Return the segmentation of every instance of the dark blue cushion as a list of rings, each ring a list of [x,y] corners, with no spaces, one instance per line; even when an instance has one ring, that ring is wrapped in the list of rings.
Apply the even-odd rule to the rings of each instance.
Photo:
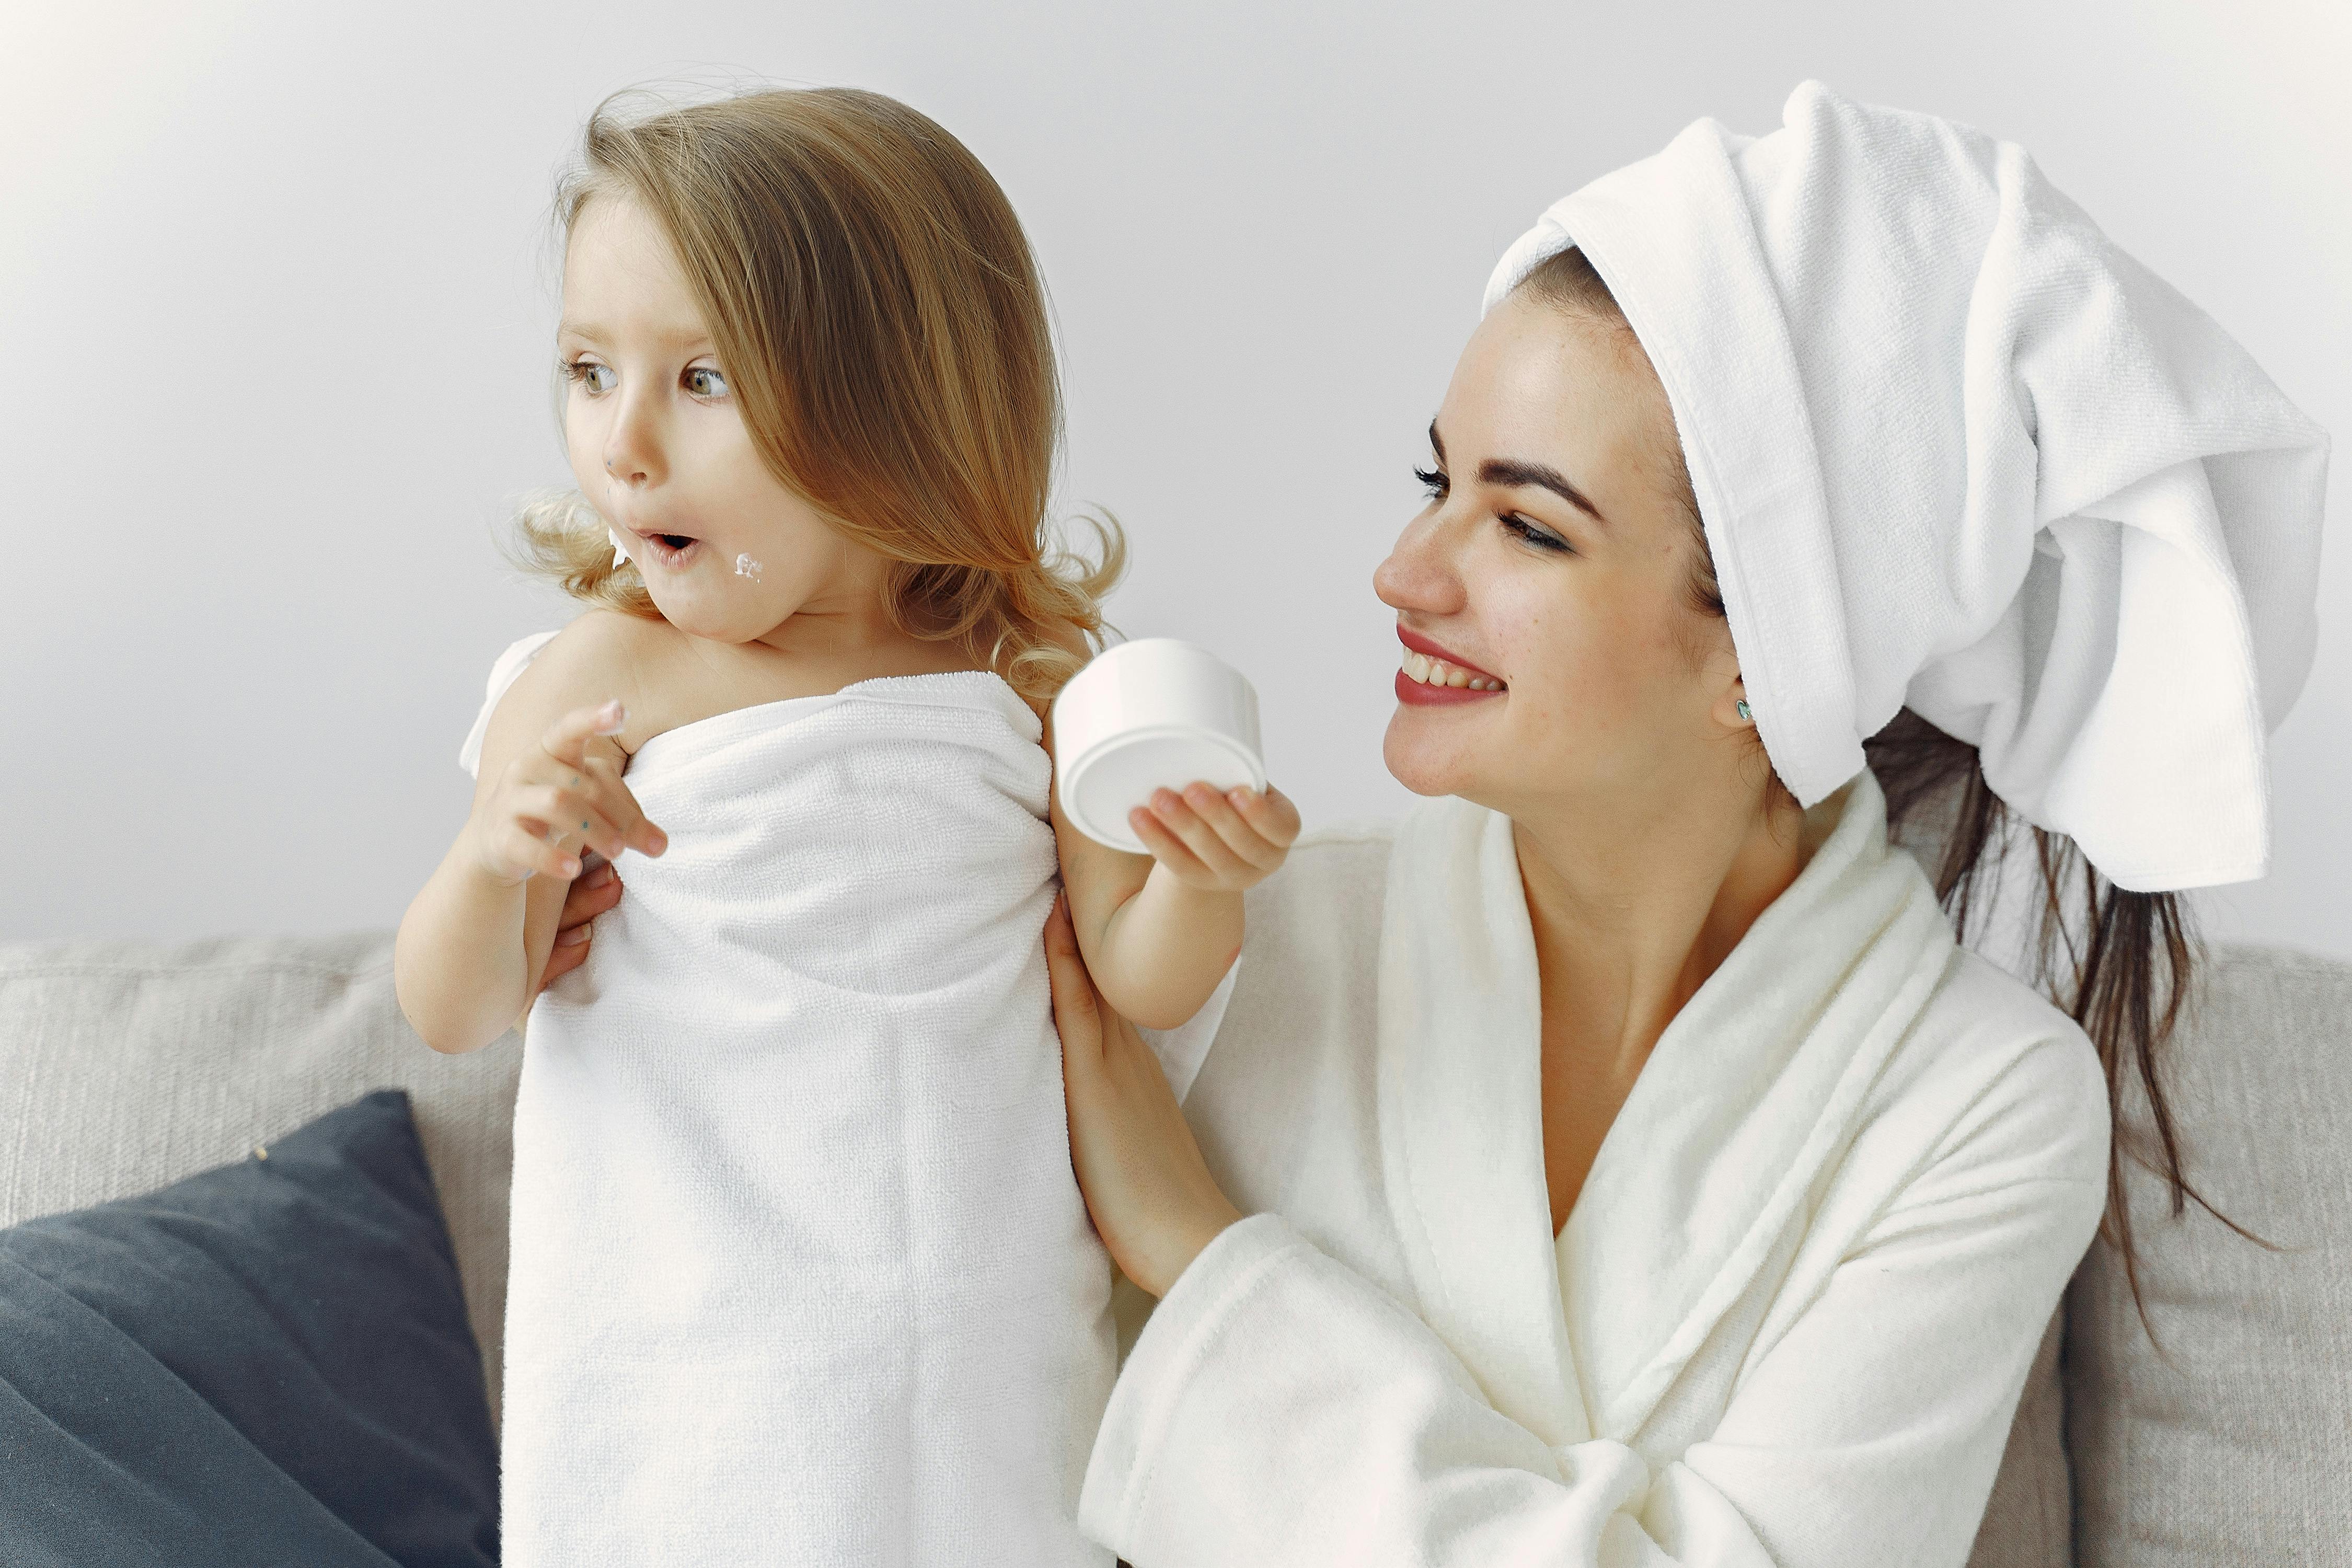
[[[471,1568],[497,1563],[497,1457],[478,1346],[468,1327],[457,1265],[404,1092],[384,1089],[328,1114],[243,1161],[134,1198],[0,1230],[0,1561],[13,1567],[171,1564],[174,1568]]]

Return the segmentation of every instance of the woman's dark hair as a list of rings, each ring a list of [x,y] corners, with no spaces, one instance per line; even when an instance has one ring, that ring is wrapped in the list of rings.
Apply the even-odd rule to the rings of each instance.
[[[1942,848],[1929,872],[1937,897],[1964,943],[1973,919],[1989,915],[2019,825],[2031,827],[2039,878],[2038,918],[2033,928],[2032,982],[2085,1030],[2105,1068],[2114,1131],[2106,1207],[2098,1234],[2118,1251],[2142,1325],[2156,1341],[2140,1285],[2123,1169],[2127,1156],[2166,1181],[2175,1218],[2192,1198],[2228,1227],[2266,1247],[2273,1246],[2222,1215],[2188,1182],[2167,1085],[2169,1047],[2203,962],[2186,903],[2177,892],[2144,893],[2119,889],[2093,867],[2070,837],[2021,821],[1984,781],[1977,746],[1948,735],[1906,707],[1863,748],[1885,798],[1890,839],[1906,847],[1940,838]],[[1537,300],[1622,333],[1638,352],[1638,339],[1604,282],[1579,249],[1570,247],[1537,266],[1520,284]],[[1722,618],[1726,613],[1688,470],[1670,426],[1650,458],[1686,516],[1694,542],[1688,597],[1696,609]],[[2126,1087],[2135,1078],[2145,1091],[2154,1138],[2125,1117]],[[1775,774],[1767,787],[1796,805]]]

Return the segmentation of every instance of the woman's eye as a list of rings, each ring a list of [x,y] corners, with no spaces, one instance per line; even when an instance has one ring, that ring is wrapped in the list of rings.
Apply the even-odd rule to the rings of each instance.
[[[1442,498],[1447,491],[1447,478],[1441,469],[1423,469],[1417,467],[1412,470],[1416,479],[1426,489],[1432,499]]]
[[[610,390],[614,383],[614,374],[610,368],[592,361],[579,360],[565,363],[562,367],[565,374],[572,381],[584,386],[593,393],[602,393]]]
[[[723,372],[712,367],[690,367],[685,374],[684,381],[688,391],[697,396],[718,397],[727,395],[729,389]]]
[[[1501,514],[1498,519],[1505,530],[1516,535],[1532,546],[1554,552],[1574,553],[1572,548],[1562,539],[1535,525],[1526,519],[1516,514]]]

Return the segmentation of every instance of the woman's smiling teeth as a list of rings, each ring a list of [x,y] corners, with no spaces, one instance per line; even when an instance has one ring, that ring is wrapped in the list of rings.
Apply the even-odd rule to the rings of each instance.
[[[1421,684],[1481,690],[1505,690],[1504,683],[1497,679],[1471,672],[1440,659],[1407,649],[1402,654],[1402,668],[1408,677]]]

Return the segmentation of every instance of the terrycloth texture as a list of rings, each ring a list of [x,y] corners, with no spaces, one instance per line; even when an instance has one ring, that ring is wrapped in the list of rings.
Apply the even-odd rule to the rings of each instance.
[[[2199,1568],[2216,1563],[2291,1563],[2311,1568],[2352,1568],[2352,965],[2287,950],[2221,951],[2179,1043],[2172,1091],[2189,1180],[2221,1213],[2284,1250],[2273,1252],[2232,1232],[2193,1201],[2175,1218],[2164,1182],[2133,1163],[2125,1166],[2145,1293],[2162,1353],[2141,1325],[2116,1250],[2095,1243],[2070,1289],[2069,1432],[2080,1501],[2078,1562],[2085,1568]],[[2136,1083],[2122,1110],[2126,1129],[2150,1128],[2145,1098]]]
[[[1345,993],[1374,918],[1356,904],[1322,910],[1331,933],[1294,946],[1279,983],[1301,997],[1291,1038],[1240,1039],[1268,965],[1255,966],[1185,1107],[1213,1172],[1247,1215],[1206,1247],[1141,1324],[1105,1414],[1080,1502],[1084,1526],[1139,1565],[1473,1563],[1959,1564],[1968,1557],[2030,1365],[2103,1205],[2107,1149],[2105,1083],[2092,1046],[2070,1020],[1992,964],[1955,946],[1916,862],[1885,847],[1882,796],[1867,773],[1808,813],[1809,864],[1668,1027],[1611,1129],[1566,1226],[1554,1239],[1542,1167],[1536,966],[1505,820],[1454,799],[1420,806],[1397,835],[1381,915],[1378,1027]]]
[[[2265,740],[2302,689],[2314,656],[2317,554],[2328,440],[2211,319],[2109,240],[2018,146],[1948,120],[1852,102],[1810,79],[1788,98],[1781,130],[1756,138],[1702,118],[1654,156],[1598,178],[1559,202],[1502,257],[1485,291],[1489,310],[1543,258],[1575,244],[1611,288],[1664,382],[1687,461],[1758,728],[1780,777],[1809,806],[1864,767],[1862,744],[1906,704],[1948,732],[1979,745],[1990,787],[2036,825],[2073,836],[2094,864],[2124,888],[2156,891],[2261,877],[2269,856]]]
[[[626,857],[624,900],[598,920],[588,959],[540,996],[528,1018],[516,1120],[504,1462],[507,1562],[518,1568],[688,1563],[1108,1565],[1076,1528],[1076,1486],[1115,1366],[1108,1259],[1087,1216],[1072,1169],[1041,934],[1057,872],[1038,720],[995,675],[962,673],[863,680],[835,694],[745,707],[654,735],[629,760],[626,783],[671,846],[662,858]]]
[[[465,1058],[426,1049],[398,1009],[390,928],[317,936],[210,938],[175,942],[89,938],[0,948],[0,1225],[131,1196],[241,1158],[373,1089],[405,1088],[464,1280],[470,1326],[480,1345],[492,1416],[499,1413],[512,1096],[521,1051],[513,1033]]]
[[[1139,1027],[1138,1032],[1155,1051],[1181,1104],[1212,1044],[1231,997],[1240,967],[1238,960],[1192,1018],[1166,1031]],[[457,762],[469,774],[477,773],[480,751],[499,697],[556,633],[551,629],[518,639],[499,656],[487,680],[486,700],[460,749]],[[625,895],[639,861],[632,859],[622,875]]]
[[[131,1199],[32,1220],[0,1233],[0,1552],[12,1568],[90,1564],[194,1568],[364,1564],[375,1568],[488,1568],[498,1562],[496,1447],[454,1257],[404,1092],[385,1089],[362,1098],[226,1165]]]

